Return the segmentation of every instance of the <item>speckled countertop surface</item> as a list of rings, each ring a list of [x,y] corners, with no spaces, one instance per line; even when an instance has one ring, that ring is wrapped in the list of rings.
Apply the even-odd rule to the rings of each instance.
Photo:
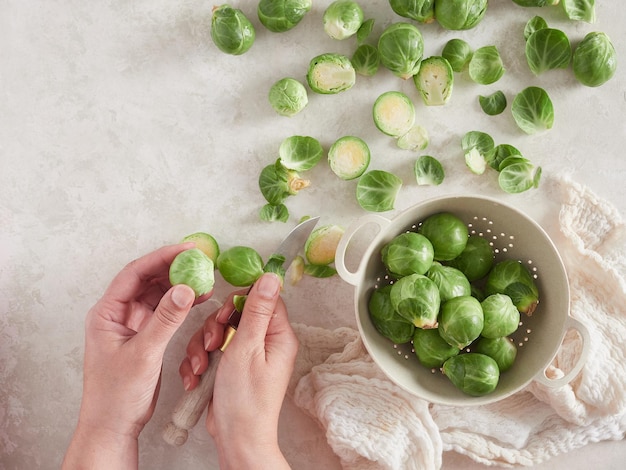
[[[372,168],[391,170],[404,180],[393,214],[431,196],[455,193],[481,194],[496,197],[525,211],[553,234],[557,229],[558,197],[550,178],[562,172],[587,185],[626,215],[626,125],[626,12],[617,2],[598,2],[596,24],[564,22],[559,10],[524,10],[507,0],[491,1],[486,19],[474,30],[450,34],[434,25],[420,26],[425,37],[425,55],[437,54],[450,37],[463,37],[475,47],[496,44],[508,70],[500,82],[483,88],[458,75],[452,102],[441,108],[424,107],[411,81],[404,82],[383,69],[375,78],[359,78],[354,89],[332,97],[310,93],[306,111],[290,119],[275,115],[266,98],[271,83],[287,75],[304,80],[309,59],[322,52],[352,53],[355,39],[338,42],[323,35],[321,17],[328,0],[316,2],[311,12],[294,31],[278,35],[263,29],[255,15],[256,1],[236,1],[257,27],[257,42],[247,54],[236,58],[219,52],[210,41],[209,27],[212,2],[193,0],[180,1],[86,2],[55,0],[40,3],[9,0],[0,3],[0,378],[0,467],[10,469],[58,468],[74,424],[80,402],[84,315],[116,273],[127,261],[197,230],[209,231],[222,243],[252,245],[266,256],[301,216],[319,214],[323,223],[348,224],[364,214],[354,199],[354,182],[339,181],[323,163],[309,173],[313,186],[289,201],[290,224],[262,223],[256,214],[263,203],[256,181],[261,168],[276,158],[280,141],[293,134],[318,137],[326,149],[336,138],[349,134],[362,136],[372,148]],[[579,85],[570,70],[553,71],[535,78],[524,63],[522,28],[533,14],[542,14],[552,26],[563,28],[575,42],[594,29],[607,32],[617,47],[620,67],[611,81],[596,90]],[[161,441],[160,430],[181,389],[177,368],[189,335],[212,308],[204,305],[186,323],[167,351],[161,397],[155,417],[141,438],[141,468],[218,468],[213,443],[199,426],[186,446],[173,450]],[[440,187],[417,187],[411,171],[416,154],[397,149],[393,141],[376,130],[371,118],[371,105],[378,94],[393,89],[404,91],[416,102],[417,120],[429,130],[431,142],[426,152],[441,159],[448,175]],[[459,138],[470,129],[488,131],[498,143],[512,143],[544,170],[544,180],[538,189],[519,195],[507,195],[498,189],[494,173],[475,176],[464,167]],[[354,326],[352,287],[339,280],[306,280],[285,294],[293,320],[323,327]],[[555,103],[556,120],[553,130],[532,136],[522,135],[509,114],[489,118],[478,108],[477,95],[502,89],[509,98],[529,84],[546,87]],[[321,430],[287,400],[281,422],[280,441],[294,469],[339,468]],[[624,441],[589,446],[546,463],[543,468],[620,468],[626,458]],[[377,17],[375,33],[398,19],[383,0],[362,2],[367,17]],[[460,456],[446,453],[443,468],[483,468]],[[229,290],[218,282],[218,300]]]

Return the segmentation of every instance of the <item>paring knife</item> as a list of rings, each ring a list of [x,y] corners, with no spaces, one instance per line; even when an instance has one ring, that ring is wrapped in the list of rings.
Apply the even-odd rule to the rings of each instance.
[[[236,309],[230,314],[224,334],[222,345],[216,350],[209,354],[209,361],[207,370],[201,375],[199,384],[192,390],[184,392],[174,409],[171,420],[163,431],[163,439],[171,445],[180,446],[184,444],[188,437],[188,432],[196,425],[212,398],[217,366],[222,355],[234,336],[240,320],[241,315]],[[284,259],[283,265],[286,270],[304,246],[307,239],[318,222],[319,217],[313,217],[306,220],[297,225],[284,239],[270,258],[270,262],[277,263]]]

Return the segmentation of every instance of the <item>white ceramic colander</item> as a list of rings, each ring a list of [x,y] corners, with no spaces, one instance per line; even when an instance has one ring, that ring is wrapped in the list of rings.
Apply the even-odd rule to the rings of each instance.
[[[388,377],[402,388],[433,403],[456,405],[474,405],[490,403],[504,398],[522,389],[534,379],[554,388],[572,381],[584,364],[590,342],[589,333],[583,324],[569,316],[570,293],[567,275],[560,255],[546,232],[530,218],[516,209],[489,198],[472,196],[446,196],[425,201],[406,210],[391,220],[376,214],[366,215],[348,227],[337,248],[335,264],[341,278],[355,287],[355,308],[357,324],[365,346],[373,359]],[[427,369],[419,363],[410,344],[396,346],[376,331],[369,317],[368,304],[371,293],[376,287],[390,283],[380,255],[381,248],[396,236],[406,231],[414,231],[427,216],[440,212],[451,212],[467,223],[470,233],[487,239],[493,247],[496,260],[515,259],[525,263],[535,278],[539,292],[539,305],[531,317],[522,314],[522,324],[513,336],[518,348],[517,358],[511,369],[501,374],[499,384],[494,392],[480,397],[472,397],[461,392],[440,371]],[[571,329],[576,330],[582,339],[582,351],[575,366],[560,379],[549,379],[544,372],[556,355],[566,332]],[[356,234],[369,225],[378,226],[378,232],[366,249],[356,270],[351,272],[346,265],[346,256],[349,244]]]

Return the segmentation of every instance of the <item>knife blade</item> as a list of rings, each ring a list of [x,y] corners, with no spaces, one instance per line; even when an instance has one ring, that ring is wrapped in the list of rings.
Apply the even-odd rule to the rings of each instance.
[[[217,367],[222,355],[234,336],[242,314],[235,308],[229,316],[222,344],[219,348],[209,354],[209,362],[207,370],[201,375],[199,385],[192,390],[184,392],[178,401],[173,411],[171,420],[163,430],[163,439],[171,445],[180,446],[187,441],[188,433],[197,423],[212,397]],[[269,263],[274,263],[274,267],[280,266],[286,270],[304,246],[307,239],[312,232],[320,217],[314,217],[306,220],[297,225],[283,240],[275,251],[270,257]]]

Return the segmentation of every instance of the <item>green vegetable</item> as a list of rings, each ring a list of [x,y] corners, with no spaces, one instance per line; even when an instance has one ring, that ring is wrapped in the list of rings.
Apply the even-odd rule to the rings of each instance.
[[[381,63],[394,74],[404,79],[408,79],[417,73],[420,67],[424,49],[424,44],[422,35],[417,27],[409,23],[400,22],[392,24],[384,30],[379,39],[378,47]]]
[[[252,248],[244,246],[234,246],[220,253],[217,260],[217,267],[225,281],[234,286],[242,287],[252,285],[264,272],[264,266],[261,256]]]
[[[524,37],[526,42],[530,36],[535,32],[541,29],[548,28],[548,25],[544,18],[540,16],[535,16],[529,20],[526,24],[524,30]]]
[[[297,255],[293,260],[287,269],[284,277],[288,280],[290,285],[296,285],[302,278],[304,274],[305,268],[305,262],[303,256]]]
[[[433,0],[390,0],[389,2],[392,9],[395,13],[402,17],[409,18],[421,23],[430,23],[434,21],[435,17],[434,7],[435,1]]]
[[[418,328],[432,328],[436,327],[440,303],[439,291],[436,285],[429,279],[425,276],[418,274],[402,277],[393,284],[390,293],[390,297],[393,308],[401,316]]]
[[[323,26],[326,33],[333,39],[342,40],[347,38],[357,33],[364,20],[364,15],[362,10],[358,3],[350,0],[335,0],[328,6],[323,15]]]
[[[274,205],[279,205],[288,197],[296,194],[301,190],[309,186],[310,182],[301,178],[298,172],[285,168],[278,159],[276,163],[268,165],[261,171],[259,178],[259,187],[263,195],[269,204]]]
[[[416,179],[418,185],[438,185],[442,183],[445,177],[445,173],[442,165],[435,157],[424,155],[418,158],[415,163],[414,168]]]
[[[554,108],[551,100],[548,94],[542,87],[531,86],[518,93],[514,99],[511,106],[511,112],[516,123],[526,134],[533,134],[540,131],[551,129],[554,122]]]
[[[473,348],[474,352],[486,355],[494,359],[498,366],[500,373],[504,372],[511,368],[517,356],[517,348],[513,342],[507,337],[501,337],[492,339],[488,338],[480,338]]]
[[[496,264],[489,273],[485,286],[485,293],[487,296],[498,293],[508,295],[511,299],[519,311],[528,315],[532,315],[538,304],[539,300],[539,293],[533,277],[528,269],[518,261],[514,260],[503,260]]]
[[[335,53],[326,53],[314,57],[310,62],[307,74],[307,81],[310,87],[314,92],[322,94],[335,94],[350,89],[355,84],[356,78],[356,73],[349,58],[343,55]]]
[[[487,355],[476,353],[467,353],[452,357],[445,362],[443,366],[443,372],[451,381],[454,385],[465,393],[472,396],[482,396],[490,393],[494,391],[499,381],[499,370],[496,361]]]
[[[278,275],[283,282],[286,274],[286,270],[284,266],[286,259],[284,255],[274,254],[270,256],[270,257],[263,267],[263,272],[268,273],[274,273]]]
[[[413,126],[415,122],[415,109],[413,103],[407,95],[401,92],[395,91],[388,91],[380,95],[376,100],[373,107],[373,117],[376,127],[382,132],[393,137],[399,137],[407,133]]]
[[[365,43],[372,31],[375,23],[375,19],[369,19],[364,21],[359,29],[356,34],[357,41],[357,45],[361,45]]]
[[[483,111],[488,115],[492,116],[500,114],[504,111],[507,105],[506,97],[502,91],[499,90],[487,96],[481,95],[479,97],[479,103]]]
[[[304,267],[304,273],[312,277],[319,278],[326,278],[331,277],[337,274],[336,269],[330,266],[326,265],[320,265],[306,264]]]
[[[486,12],[488,4],[488,0],[435,0],[435,17],[439,24],[444,28],[450,30],[465,30],[473,28],[482,20]]]
[[[309,170],[317,164],[323,155],[323,148],[318,140],[309,136],[301,136],[296,135],[285,138],[280,144],[279,151],[280,163],[289,170],[295,171],[299,172]]]
[[[359,204],[362,208],[369,211],[378,212],[388,211],[393,209],[397,195],[402,185],[402,180],[393,174],[382,170],[371,170],[361,176],[357,184],[356,193],[356,197]]]
[[[542,171],[541,167],[536,167],[526,158],[519,156],[513,156],[505,159],[500,165],[500,172],[498,179],[499,186],[506,192],[511,193],[518,193],[523,192],[532,188],[537,188],[541,177]]]
[[[534,74],[538,75],[548,70],[568,67],[572,53],[570,42],[566,34],[561,30],[550,28],[543,28],[534,32],[526,41],[525,52],[526,57],[529,67]]]
[[[430,279],[436,284],[439,290],[441,302],[445,302],[455,297],[466,296],[471,296],[471,288],[470,283],[466,276],[459,270],[450,266],[445,266],[438,262],[433,262],[426,275]]]
[[[260,22],[269,30],[273,32],[284,32],[289,30],[296,26],[310,10],[312,5],[312,0],[260,0],[258,5],[257,12]]]
[[[509,335],[516,331],[519,325],[520,319],[520,314],[509,296],[504,294],[492,294],[485,298],[481,303],[484,316],[484,326],[481,335],[486,338],[496,338]]]
[[[446,212],[441,212],[427,217],[419,228],[419,233],[427,237],[433,245],[434,253],[434,259],[438,261],[445,261],[454,259],[465,249],[468,238],[468,229],[463,221],[453,214]]]
[[[584,85],[591,87],[596,87],[603,84],[614,76],[616,70],[617,62],[616,52],[612,43],[607,35],[601,32],[592,32],[587,34],[574,50],[573,59],[573,71],[578,81]]]
[[[521,6],[526,7],[540,7],[556,5],[558,4],[560,0],[513,0],[513,2]]]
[[[351,59],[351,61],[356,73],[365,76],[374,76],[378,70],[380,62],[380,56],[377,48],[369,44],[363,44],[358,46]]]
[[[310,234],[305,243],[305,255],[308,262],[313,265],[327,265],[334,262],[336,249],[339,242],[344,233],[344,229],[338,225],[328,224],[317,228]]]
[[[568,18],[572,20],[584,21],[590,23],[595,23],[595,0],[561,0],[560,3]]]
[[[264,221],[271,222],[275,221],[286,222],[289,218],[289,212],[287,207],[282,203],[274,205],[268,203],[261,208],[259,215],[260,219]]]
[[[452,94],[454,79],[454,73],[450,64],[444,57],[436,56],[432,56],[423,60],[419,70],[413,78],[416,87],[420,93],[425,104],[430,106],[435,105],[443,105],[448,102]]]
[[[211,37],[215,45],[223,52],[234,55],[240,55],[248,51],[253,44],[255,39],[255,30],[252,24],[241,10],[233,8],[228,5],[223,5],[214,8],[211,21]]]
[[[467,67],[473,54],[473,51],[470,45],[463,39],[454,38],[448,41],[444,46],[441,54],[450,64],[454,72],[463,72]]]
[[[214,285],[214,264],[210,257],[206,255],[203,251],[197,248],[193,248],[181,252],[175,257],[170,266],[169,271],[169,280],[172,285],[184,284],[192,288],[196,296],[199,297],[211,291]]]
[[[500,79],[504,75],[505,69],[498,50],[495,46],[485,46],[475,50],[469,63],[469,75],[472,80],[478,84],[487,85],[494,83]]]
[[[413,344],[416,356],[422,365],[429,368],[438,368],[442,366],[447,359],[459,354],[459,349],[449,345],[440,335],[438,329],[426,329],[416,328],[413,337]]]
[[[391,287],[392,286],[388,285],[375,290],[372,293],[368,305],[369,314],[373,324],[378,332],[396,344],[403,344],[409,342],[413,337],[415,326],[398,314],[392,306],[390,297]]]
[[[434,252],[432,244],[427,238],[420,234],[413,232],[405,232],[395,237],[381,248],[381,255],[382,261],[388,271],[395,277],[401,277],[413,274],[425,274],[431,267],[433,263]]]
[[[487,164],[493,157],[495,145],[493,138],[489,135],[480,131],[470,131],[463,136],[462,141],[462,147],[467,167],[475,174],[481,174],[485,171]]]
[[[366,170],[370,162],[370,150],[366,142],[358,137],[352,136],[345,136],[340,138],[331,145],[328,154],[328,160],[331,170],[340,178],[344,180],[352,180],[362,175]]]
[[[500,170],[500,164],[507,158],[511,156],[521,156],[521,152],[513,146],[508,144],[498,144],[495,148],[493,153],[488,161],[489,165],[494,169],[498,171]]]
[[[199,249],[203,252],[215,263],[220,251],[218,243],[216,239],[211,235],[207,233],[203,232],[197,232],[186,236],[182,239],[181,243],[190,242],[195,242],[195,248]]]
[[[233,303],[234,307],[237,312],[242,313],[247,299],[247,295],[233,295]]]
[[[308,95],[305,86],[297,80],[292,78],[286,77],[275,82],[270,89],[268,98],[270,104],[275,111],[280,115],[289,117],[293,116],[303,110],[308,105]]]
[[[400,136],[396,142],[398,147],[405,150],[410,150],[417,151],[425,149],[429,143],[429,138],[427,130],[423,127],[419,125],[413,125],[407,132]]]
[[[481,303],[475,298],[470,295],[465,296],[455,297],[442,303],[439,320],[439,332],[442,338],[449,344],[461,350],[466,347],[479,337],[483,329],[484,319]]]
[[[458,269],[465,275],[470,282],[476,281],[485,277],[492,268],[494,260],[494,253],[492,247],[486,239],[476,235],[469,235],[466,246],[462,252],[455,258],[448,262],[449,265]]]

